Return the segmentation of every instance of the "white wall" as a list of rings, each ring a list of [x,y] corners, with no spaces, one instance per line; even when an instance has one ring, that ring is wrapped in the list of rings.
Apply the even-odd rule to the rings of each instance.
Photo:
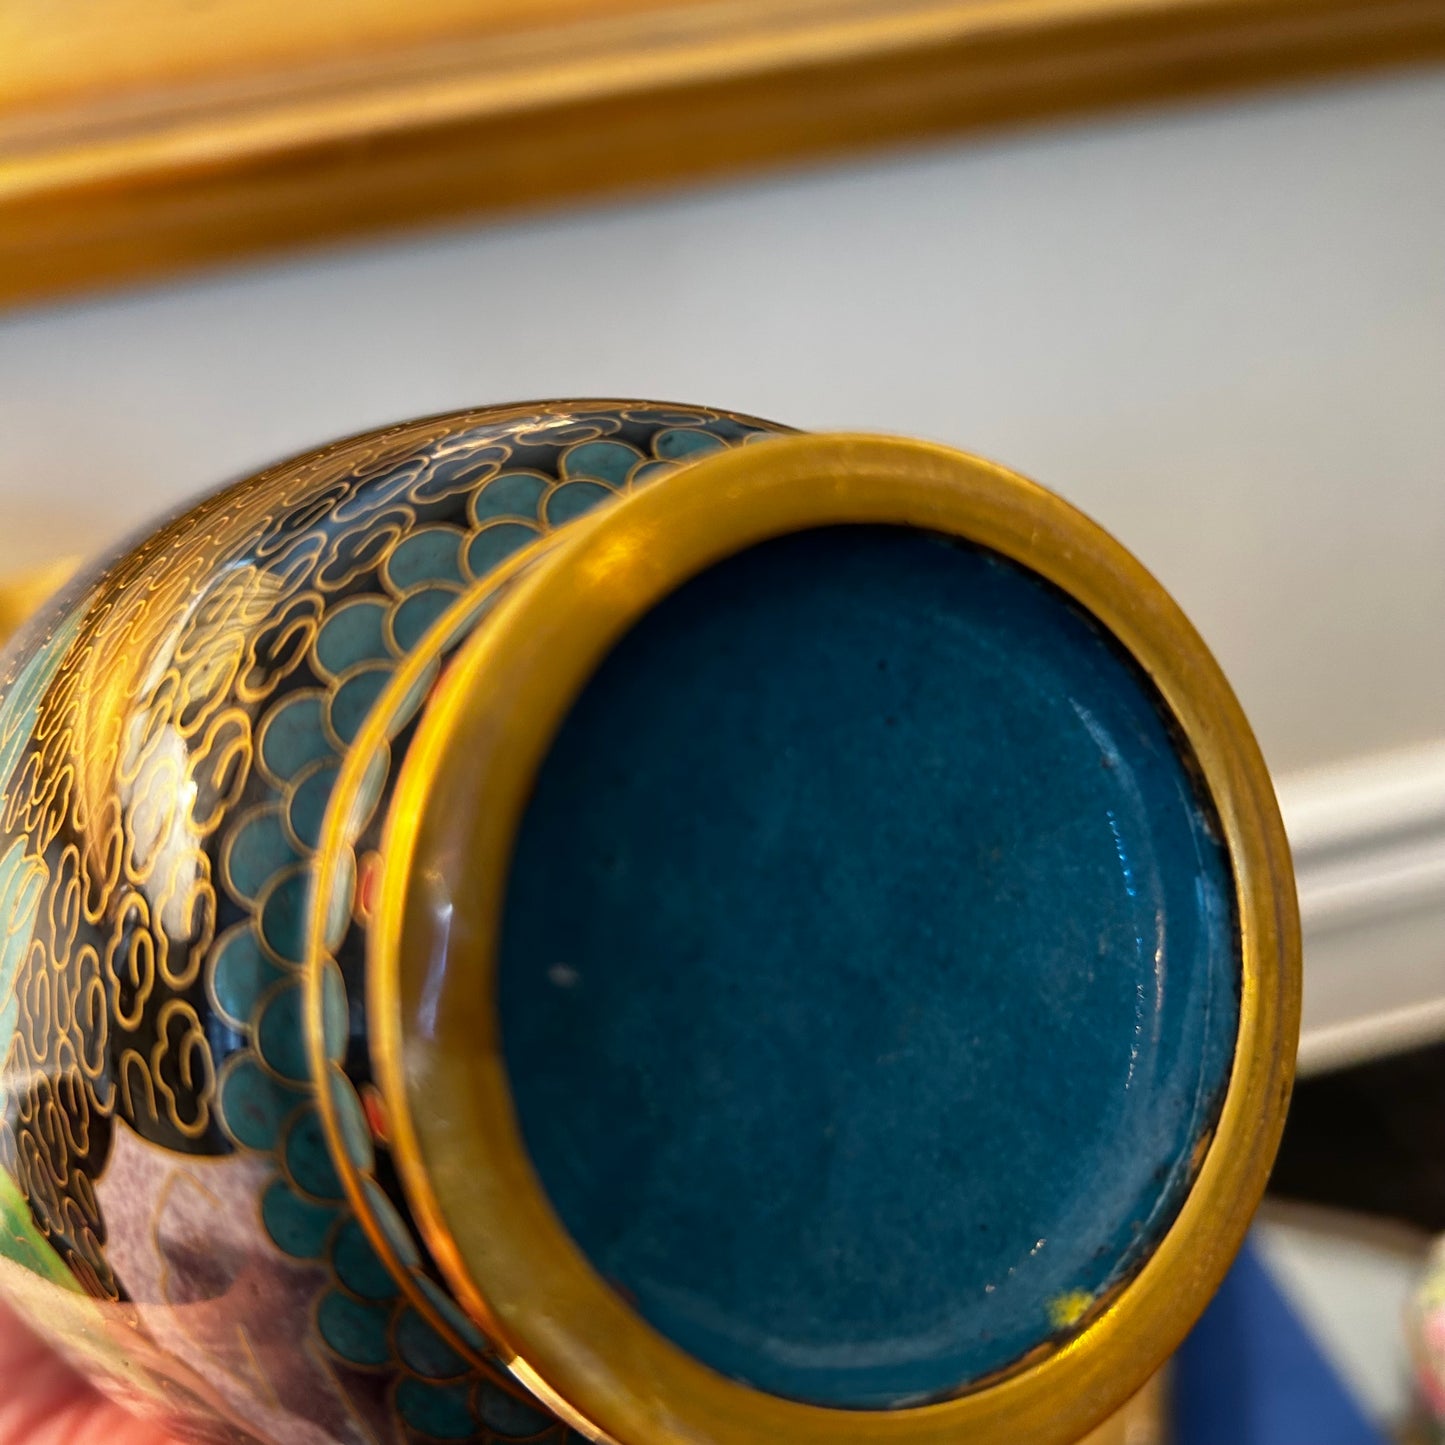
[[[0,319],[0,571],[69,550],[91,550],[173,500],[321,440],[403,416],[487,401],[572,394],[661,396],[735,406],[808,426],[907,431],[978,450],[1035,476],[1089,510],[1132,547],[1182,600],[1234,680],[1277,775],[1333,765],[1303,781],[1314,806],[1362,756],[1445,738],[1445,71],[1436,70],[1033,131],[686,195],[336,253]],[[1337,1024],[1375,1006],[1369,929],[1313,994],[1312,1025]],[[1387,1007],[1445,996],[1445,870],[1436,911]],[[1430,841],[1445,869],[1445,807]],[[1389,787],[1416,775],[1404,757]]]

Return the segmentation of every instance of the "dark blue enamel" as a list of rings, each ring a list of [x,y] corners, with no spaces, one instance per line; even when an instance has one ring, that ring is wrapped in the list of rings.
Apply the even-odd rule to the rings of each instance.
[[[1197,1145],[1214,1122],[1233,1057],[1240,964],[1229,869],[1207,799],[1148,682],[1096,624],[1047,583],[983,550],[897,529],[834,528],[774,541],[711,569],[655,609],[617,647],[584,692],[550,751],[520,831],[500,939],[502,1040],[525,1141],[556,1211],[597,1268],[661,1332],[712,1368],[778,1395],[845,1408],[891,1408],[954,1392],[1066,1331],[1087,1305],[1139,1266],[1183,1202]]]

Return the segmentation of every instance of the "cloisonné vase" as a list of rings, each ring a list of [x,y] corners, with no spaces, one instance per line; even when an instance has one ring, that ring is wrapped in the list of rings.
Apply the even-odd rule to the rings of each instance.
[[[317,1445],[606,1440],[625,1445],[930,1445],[1075,1439],[1133,1392],[1178,1341],[1221,1277],[1263,1186],[1288,1096],[1298,1005],[1298,934],[1288,855],[1259,752],[1216,665],[1159,585],[1107,535],[1051,494],[986,462],[920,442],[800,433],[730,412],[646,402],[519,405],[429,419],[345,440],[213,494],[66,586],[9,645],[0,704],[0,1292],[102,1385],[189,1438]]]

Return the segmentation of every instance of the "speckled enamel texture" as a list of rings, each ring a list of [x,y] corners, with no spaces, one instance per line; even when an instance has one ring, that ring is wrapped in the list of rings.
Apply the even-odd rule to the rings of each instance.
[[[1233,1060],[1240,967],[1229,869],[1209,800],[1149,681],[1064,594],[994,554],[903,529],[835,528],[781,538],[719,564],[661,604],[615,649],[577,704],[545,762],[514,858],[500,957],[503,1039],[525,1139],[558,1211],[598,1268],[658,1328],[697,1358],[761,1389],[819,1405],[887,1409],[945,1396],[998,1372],[1072,1325],[1134,1270],[1179,1211],[1197,1143],[1214,1126]]]

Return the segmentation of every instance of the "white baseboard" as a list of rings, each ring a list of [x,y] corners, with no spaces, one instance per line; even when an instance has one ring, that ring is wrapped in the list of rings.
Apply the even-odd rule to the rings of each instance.
[[[1302,1073],[1316,1072],[1445,1037],[1445,742],[1441,742],[1286,777],[1276,784],[1294,854],[1305,939],[1305,1000],[1299,1064]]]

